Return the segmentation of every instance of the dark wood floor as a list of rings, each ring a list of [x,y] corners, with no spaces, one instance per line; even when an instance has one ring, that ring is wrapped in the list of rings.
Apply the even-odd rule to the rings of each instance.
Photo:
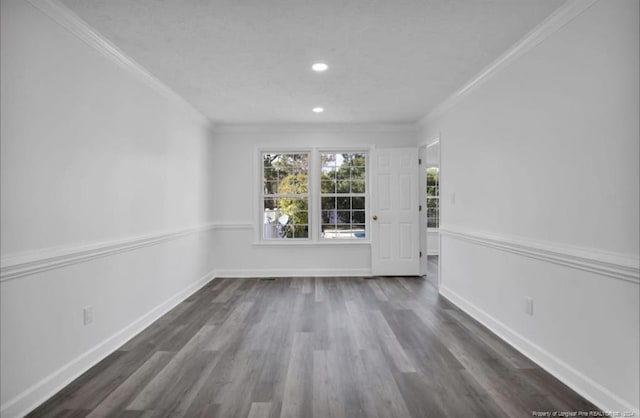
[[[282,278],[274,280],[246,279],[216,279],[42,405],[29,416],[64,417],[105,416],[128,417],[188,416],[194,417],[531,417],[533,411],[590,411],[596,408],[507,345],[438,295],[434,285],[423,278]]]

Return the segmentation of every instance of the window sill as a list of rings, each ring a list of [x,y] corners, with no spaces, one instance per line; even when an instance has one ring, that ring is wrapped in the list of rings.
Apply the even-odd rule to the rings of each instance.
[[[283,239],[281,240],[273,240],[255,241],[251,244],[254,246],[285,246],[289,247],[292,246],[321,247],[330,246],[328,247],[343,246],[370,246],[370,240],[344,240],[322,241],[303,240]]]

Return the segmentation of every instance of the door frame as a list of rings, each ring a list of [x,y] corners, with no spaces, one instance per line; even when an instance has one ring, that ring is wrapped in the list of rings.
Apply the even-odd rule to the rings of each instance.
[[[420,213],[420,249],[422,256],[420,263],[420,272],[421,276],[426,276],[428,268],[428,234],[427,221],[426,198],[426,176],[424,171],[427,166],[427,157],[428,149],[438,144],[438,154],[437,156],[439,171],[440,202],[442,202],[442,174],[441,151],[442,147],[441,142],[441,135],[429,140],[423,142],[419,147],[420,166],[419,164],[420,175],[419,181],[420,187],[420,204],[425,208]],[[440,261],[438,264],[437,281],[439,285],[440,282]],[[440,204],[440,221],[442,218],[442,204]],[[438,248],[439,254],[441,254],[441,248]]]
[[[427,275],[428,255],[427,223],[427,212],[425,204],[426,200],[426,177],[425,172],[427,153],[427,144],[419,146],[419,186],[420,190],[419,195],[420,204],[423,209],[420,212],[420,250],[421,254],[420,265],[420,275],[424,277]]]

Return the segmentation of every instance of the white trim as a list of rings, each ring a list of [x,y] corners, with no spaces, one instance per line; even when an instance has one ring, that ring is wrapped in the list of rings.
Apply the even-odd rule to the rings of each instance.
[[[459,89],[437,106],[429,113],[418,121],[418,124],[423,126],[437,119],[459,103],[464,97],[504,69],[516,60],[562,28],[599,0],[569,0],[524,37],[476,75]]]
[[[110,42],[58,0],[26,0],[32,5],[55,21],[85,43],[119,66],[135,76],[164,97],[193,110],[211,123],[211,121],[206,116],[160,80],[153,75],[146,69]]]
[[[427,144],[426,147],[427,148],[429,148],[439,144],[440,140],[439,141],[439,136],[437,139],[432,142]]]
[[[313,240],[313,233],[311,227],[310,221],[312,221],[313,211],[313,205],[311,181],[311,174],[313,171],[313,163],[315,150],[311,147],[295,148],[282,148],[276,147],[272,149],[262,147],[258,147],[257,159],[255,167],[259,167],[260,172],[256,177],[256,182],[259,193],[255,193],[258,198],[256,206],[257,210],[257,214],[254,226],[258,240],[265,240],[264,235],[264,218],[265,214],[264,209],[264,200],[270,198],[290,198],[307,199],[308,226],[308,236],[305,238],[292,238],[298,241],[309,241]],[[296,194],[279,194],[265,195],[263,186],[264,172],[264,156],[275,153],[287,155],[298,154],[298,155],[305,154],[308,156],[307,165],[307,192]]]
[[[368,221],[370,212],[371,168],[371,160],[375,147],[370,145],[362,145],[327,147],[271,147],[255,146],[254,151],[254,168],[260,172],[254,174],[254,196],[258,196],[254,201],[254,211],[256,215],[253,225],[254,231],[253,245],[316,245],[321,242],[325,245],[337,245],[336,242],[341,240],[322,239],[321,234],[321,201],[322,195],[320,185],[320,153],[338,153],[343,152],[364,153],[366,164],[366,184],[364,196],[365,200],[365,216]],[[308,178],[309,182],[306,196],[308,200],[309,225],[309,237],[286,240],[264,238],[263,219],[264,219],[263,202],[265,198],[262,185],[263,173],[263,157],[264,153],[305,153],[309,154]],[[365,222],[365,239],[350,239],[354,244],[370,243],[371,226],[369,222]],[[353,194],[344,194],[349,198]],[[233,230],[233,225],[228,227]],[[294,197],[299,195],[290,195]]]
[[[430,147],[440,143],[441,133],[440,131],[437,136],[433,137],[430,139],[424,139],[420,141],[419,140],[418,146],[419,148],[426,147]],[[415,124],[420,127],[420,121],[419,121]]]
[[[270,123],[248,123],[244,124],[222,123],[214,125],[214,132],[219,133],[286,133],[290,132],[295,133],[301,133],[352,132],[402,132],[419,133],[419,127],[414,123],[403,123],[393,124],[357,123],[353,124],[345,123],[294,123],[290,124]]]
[[[203,287],[214,277],[213,272],[209,272],[194,283],[171,297],[114,334],[41,380],[12,399],[4,403],[0,408],[0,416],[13,417],[23,416],[30,412],[92,367],[98,363],[183,301]]]
[[[78,246],[46,249],[32,252],[26,252],[2,257],[0,264],[0,282],[16,279],[42,272],[67,266],[86,262],[91,260],[162,243],[189,235],[214,229],[216,224],[206,224],[200,226],[165,232],[117,240],[100,242]]]
[[[640,285],[640,258],[622,254],[610,253],[579,247],[550,243],[542,241],[524,240],[519,238],[496,235],[472,231],[466,231],[448,226],[440,225],[440,236],[447,236],[487,247],[496,249],[568,267],[590,272]]]
[[[251,244],[254,246],[293,246],[316,247],[356,246],[371,246],[371,240],[359,239],[350,239],[324,239],[321,241],[317,241],[298,239],[300,240],[292,239],[276,239],[259,241],[255,241]]]
[[[215,271],[215,278],[256,278],[287,277],[371,277],[372,273],[371,269],[365,268],[342,269],[330,268],[325,269],[313,268],[311,269],[221,269]]]
[[[622,399],[595,381],[584,375],[577,370],[533,342],[529,340],[453,291],[441,285],[438,293],[489,329],[499,337],[582,396],[589,400],[604,411],[634,411],[638,417],[638,410],[630,403]]]

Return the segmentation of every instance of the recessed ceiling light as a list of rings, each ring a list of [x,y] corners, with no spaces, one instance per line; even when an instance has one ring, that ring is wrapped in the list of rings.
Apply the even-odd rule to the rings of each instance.
[[[327,70],[328,69],[328,65],[324,63],[316,63],[312,65],[312,69],[317,72],[322,72]]]
[[[316,113],[320,113],[324,112],[324,108],[320,107],[316,107],[311,110]]]

